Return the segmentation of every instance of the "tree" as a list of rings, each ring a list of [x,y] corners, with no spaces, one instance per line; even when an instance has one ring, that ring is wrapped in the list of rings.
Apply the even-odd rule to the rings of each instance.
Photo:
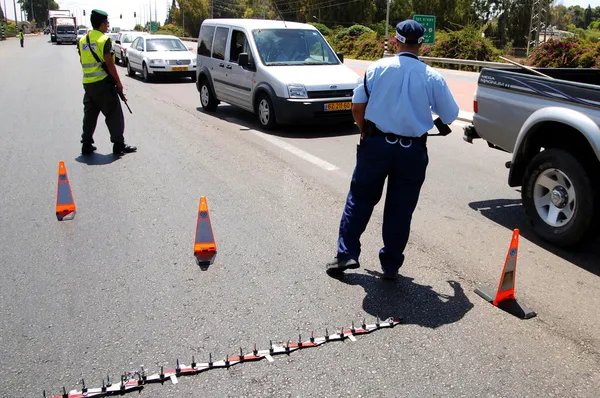
[[[48,10],[59,10],[59,5],[53,0],[46,1],[24,0],[18,0],[17,2],[21,4],[21,8],[26,12],[27,20],[31,22],[35,19],[38,23],[43,21],[47,21],[48,17]],[[32,12],[31,1],[33,1],[33,14]]]
[[[199,33],[201,22],[209,16],[209,4],[208,0],[178,0],[179,8],[172,8],[170,16],[172,20],[176,22],[177,26],[184,26],[184,35],[192,37],[197,37]],[[185,24],[183,24],[184,18],[185,16]],[[181,11],[183,8],[183,15]]]
[[[588,5],[588,9],[587,7],[584,14],[584,28],[588,28],[588,26],[592,23],[592,19],[593,13],[592,9],[590,5]]]

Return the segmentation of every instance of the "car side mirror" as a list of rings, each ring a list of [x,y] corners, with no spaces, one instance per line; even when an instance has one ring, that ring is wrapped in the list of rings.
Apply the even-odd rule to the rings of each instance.
[[[195,47],[189,46],[187,46],[188,51],[192,51],[194,48]]]
[[[119,40],[115,40],[115,43],[120,44],[121,44],[121,41]]]
[[[249,55],[246,53],[240,53],[238,57],[238,65],[242,67],[243,68],[248,68],[249,66]]]
[[[343,52],[337,52],[336,54],[338,57],[341,63],[342,62],[343,64],[344,60],[344,57]]]

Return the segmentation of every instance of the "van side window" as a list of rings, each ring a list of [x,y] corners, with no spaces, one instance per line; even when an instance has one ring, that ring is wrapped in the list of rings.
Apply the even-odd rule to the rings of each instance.
[[[252,63],[252,56],[250,47],[248,41],[244,32],[234,29],[232,32],[232,37],[230,47],[230,53],[229,62],[238,63],[239,54],[244,53],[248,53],[250,62]]]
[[[213,48],[212,57],[216,59],[225,60],[225,52],[226,46],[229,30],[229,28],[222,27],[218,27],[216,30]]]
[[[197,51],[198,55],[201,55],[210,57],[211,55],[212,44],[215,31],[215,26],[202,26],[200,32],[200,39],[198,45],[198,49]]]

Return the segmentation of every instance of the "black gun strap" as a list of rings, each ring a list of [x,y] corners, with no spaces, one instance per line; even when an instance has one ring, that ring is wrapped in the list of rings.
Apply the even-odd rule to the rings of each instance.
[[[100,59],[97,55],[92,48],[89,37],[89,32],[86,36],[86,40],[90,51],[95,59],[99,64],[100,62],[103,69],[107,74],[109,79],[114,80],[109,72],[105,62],[100,60]],[[110,39],[111,38],[107,39],[110,40]]]

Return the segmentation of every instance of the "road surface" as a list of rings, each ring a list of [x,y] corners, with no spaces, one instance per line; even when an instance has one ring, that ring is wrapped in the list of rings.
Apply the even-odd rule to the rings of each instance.
[[[173,367],[177,359],[189,365],[193,354],[198,362],[251,350],[255,342],[261,350],[314,332],[318,336],[376,317],[401,316],[405,324],[346,341],[275,357],[275,361],[242,364],[144,388],[141,397],[218,396],[544,396],[597,397],[600,390],[600,254],[597,243],[577,254],[558,251],[538,241],[523,223],[518,191],[507,187],[506,153],[492,150],[481,142],[463,143],[460,123],[449,137],[430,139],[428,175],[414,219],[401,280],[386,284],[377,279],[383,201],[377,206],[363,239],[362,268],[337,281],[324,274],[324,264],[335,255],[337,229],[355,160],[357,130],[332,127],[293,127],[266,134],[260,130],[254,116],[222,104],[214,115],[202,112],[195,86],[190,80],[161,81],[149,84],[125,76],[124,68],[119,67],[133,114],[125,113],[127,143],[139,146],[139,152],[114,159],[102,116],[95,135],[99,152],[88,159],[79,156],[83,92],[76,48],[49,44],[47,37],[31,38],[23,50],[16,41],[0,42],[0,140],[0,202],[2,210],[0,301],[0,396],[41,396],[78,388],[82,376],[88,387],[99,387],[108,373],[115,382],[122,372],[137,370],[141,364],[150,372]],[[539,314],[533,319],[522,321],[488,304],[473,292],[477,286],[496,287],[514,227],[521,229],[516,291],[518,299]],[[218,248],[216,263],[203,273],[194,262],[192,251],[199,197],[206,195]],[[77,209],[74,220],[58,222],[54,214],[58,160],[65,160]]]

